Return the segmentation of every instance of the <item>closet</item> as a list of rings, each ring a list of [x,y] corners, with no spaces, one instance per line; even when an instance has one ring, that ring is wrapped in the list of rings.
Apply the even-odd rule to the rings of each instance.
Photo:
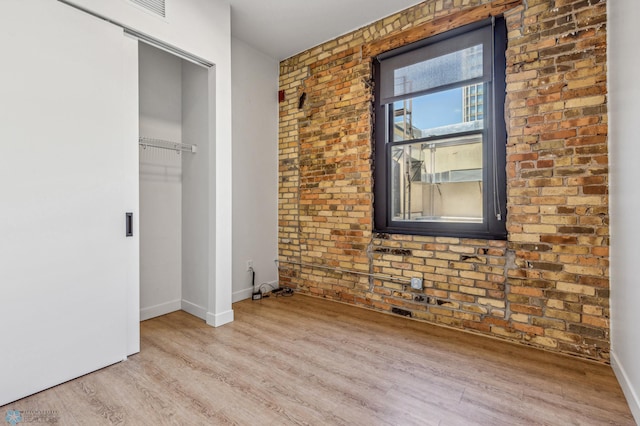
[[[195,314],[216,327],[233,321],[231,286],[231,126],[229,5],[224,2],[172,1],[165,19],[127,2],[104,0],[4,0],[0,2],[0,49],[3,53],[0,83],[0,140],[4,141],[0,158],[3,206],[0,210],[0,300],[6,303],[0,313],[0,333],[8,339],[0,364],[0,406],[128,358],[140,350],[140,317],[147,318],[179,309]]]
[[[206,197],[207,178],[206,168],[208,130],[207,119],[207,69],[152,46],[139,42],[139,114],[140,266],[140,319],[144,320],[182,309],[201,318],[206,319],[208,293],[205,260],[198,254],[207,252],[204,237],[207,222],[198,206]]]

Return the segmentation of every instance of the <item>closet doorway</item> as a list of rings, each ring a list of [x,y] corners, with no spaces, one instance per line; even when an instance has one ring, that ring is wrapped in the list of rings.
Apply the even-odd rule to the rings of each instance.
[[[211,261],[208,257],[210,193],[209,134],[209,86],[208,69],[143,42],[139,42],[139,183],[140,215],[139,220],[140,242],[140,319],[144,320],[181,309],[206,320]]]

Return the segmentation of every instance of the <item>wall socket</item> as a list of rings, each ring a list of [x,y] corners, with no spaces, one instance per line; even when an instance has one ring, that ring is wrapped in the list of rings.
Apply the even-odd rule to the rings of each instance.
[[[253,269],[253,260],[247,260],[246,263],[246,267],[247,269],[245,270],[250,271]]]
[[[413,277],[415,278],[411,278],[411,288],[421,290],[423,287],[423,282],[422,278],[417,278]]]

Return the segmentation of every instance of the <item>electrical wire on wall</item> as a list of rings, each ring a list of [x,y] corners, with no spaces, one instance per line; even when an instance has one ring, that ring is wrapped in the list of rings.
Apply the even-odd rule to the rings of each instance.
[[[494,89],[488,92],[491,93],[492,111],[492,129],[493,137],[492,152],[494,168],[493,169],[493,179],[494,215],[498,221],[502,221],[503,217],[499,194],[499,181],[496,168],[498,163],[497,158],[498,158],[496,142],[497,135],[496,126],[497,120],[495,112],[496,103]],[[491,54],[492,59],[491,63],[492,71],[490,84],[493,86],[495,82],[495,18],[494,16],[491,17],[492,25]]]
[[[294,293],[292,289],[287,287],[281,288],[278,286],[271,283],[265,282],[261,283],[256,290],[255,283],[255,271],[253,267],[249,267],[249,271],[252,277],[252,300],[260,300],[267,297],[272,296],[276,297],[281,296],[286,296],[284,297],[292,296]],[[274,261],[279,272],[279,263],[277,259]]]
[[[388,275],[380,273],[371,273],[355,270],[346,269],[342,268],[310,263],[290,261],[286,260],[281,263],[283,263],[294,266],[309,268],[315,268],[327,270],[339,273],[343,273],[366,276],[376,279],[393,282],[398,282],[404,284],[411,284],[411,279],[406,277]],[[276,263],[280,263],[277,260]]]

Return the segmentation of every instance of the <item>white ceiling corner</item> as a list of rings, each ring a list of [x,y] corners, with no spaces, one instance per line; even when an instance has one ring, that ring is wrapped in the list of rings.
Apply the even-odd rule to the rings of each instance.
[[[232,35],[275,59],[282,60],[315,46],[421,2],[414,0],[397,0],[393,1],[371,0],[326,0],[320,1],[298,0],[230,0],[231,8],[231,27]]]

